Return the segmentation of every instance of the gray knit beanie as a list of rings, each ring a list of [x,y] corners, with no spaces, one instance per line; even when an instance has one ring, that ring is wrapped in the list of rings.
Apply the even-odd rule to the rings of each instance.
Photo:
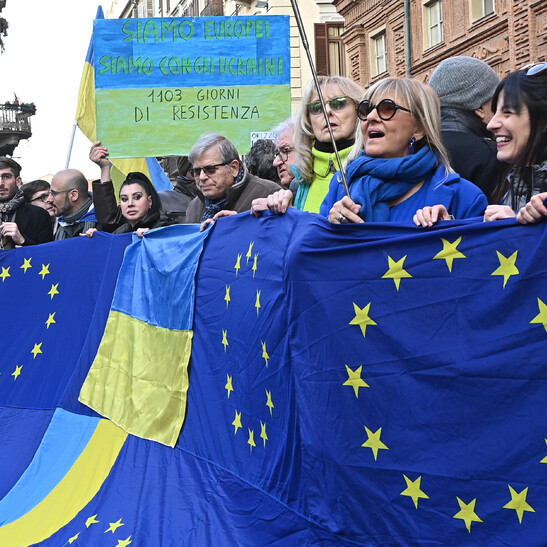
[[[444,60],[440,63],[431,76],[429,84],[437,93],[440,99],[441,106],[451,106],[458,107],[464,110],[473,111],[481,106],[493,97],[495,90],[499,83],[499,78],[495,71],[485,62],[474,57],[462,56],[455,56]]]

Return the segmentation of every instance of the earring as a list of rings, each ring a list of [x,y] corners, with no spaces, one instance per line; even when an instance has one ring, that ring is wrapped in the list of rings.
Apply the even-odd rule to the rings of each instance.
[[[414,144],[416,143],[416,139],[413,135],[409,141],[409,149],[408,147],[409,155],[415,154],[414,153]]]

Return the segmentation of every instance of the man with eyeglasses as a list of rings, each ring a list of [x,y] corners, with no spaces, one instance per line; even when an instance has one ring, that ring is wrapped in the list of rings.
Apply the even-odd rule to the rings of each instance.
[[[86,232],[89,228],[97,228],[98,223],[94,210],[92,197],[88,189],[88,181],[80,171],[73,169],[68,169],[58,172],[52,179],[50,192],[46,202],[53,208],[58,219],[58,227],[55,234],[55,241],[74,237]]]
[[[12,249],[16,247],[32,245],[48,242],[53,239],[52,227],[49,216],[45,210],[27,203],[23,193],[19,188],[21,181],[20,173],[22,167],[14,160],[7,157],[0,157],[0,249]]]
[[[202,223],[214,217],[222,211],[228,211],[232,214],[250,210],[253,199],[266,197],[280,188],[278,184],[252,175],[246,169],[234,144],[224,136],[216,134],[206,134],[199,138],[190,151],[188,158],[193,167],[189,171],[191,176],[195,179],[199,195],[191,201],[186,212],[186,223]]]

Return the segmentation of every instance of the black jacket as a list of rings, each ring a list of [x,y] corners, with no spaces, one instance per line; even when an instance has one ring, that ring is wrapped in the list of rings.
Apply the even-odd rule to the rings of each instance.
[[[26,202],[24,202],[21,207],[17,209],[13,220],[17,225],[21,234],[24,238],[23,246],[39,244],[53,241],[53,226],[51,218],[45,209],[33,205]]]
[[[497,160],[497,147],[485,125],[474,113],[451,107],[441,107],[443,143],[448,152],[453,169],[462,177],[472,182],[482,190],[491,204],[495,202],[494,191],[501,181],[506,178],[508,171],[508,166]]]

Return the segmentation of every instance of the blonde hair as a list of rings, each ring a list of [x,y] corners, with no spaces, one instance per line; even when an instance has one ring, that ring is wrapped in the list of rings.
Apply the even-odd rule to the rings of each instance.
[[[410,114],[425,134],[424,138],[432,151],[437,155],[439,165],[444,163],[447,173],[453,173],[448,154],[442,141],[441,130],[440,101],[433,88],[413,78],[398,78],[390,77],[381,80],[372,85],[365,93],[364,98],[376,104],[375,97],[379,98],[387,94],[391,96],[395,102],[402,101],[410,110]],[[361,128],[361,124],[358,124],[354,148],[348,158],[348,162],[358,156],[364,148],[364,138]]]
[[[298,167],[304,181],[311,182],[314,176],[313,167],[313,159],[312,151],[314,136],[309,118],[308,105],[312,96],[316,89],[314,80],[311,80],[306,87],[297,113],[295,117],[294,142],[294,146],[298,159]],[[364,90],[359,84],[348,78],[340,76],[318,76],[319,87],[323,90],[327,86],[337,86],[341,89],[342,94],[352,99],[356,106],[363,96]],[[356,117],[356,125],[359,126],[358,121]]]

